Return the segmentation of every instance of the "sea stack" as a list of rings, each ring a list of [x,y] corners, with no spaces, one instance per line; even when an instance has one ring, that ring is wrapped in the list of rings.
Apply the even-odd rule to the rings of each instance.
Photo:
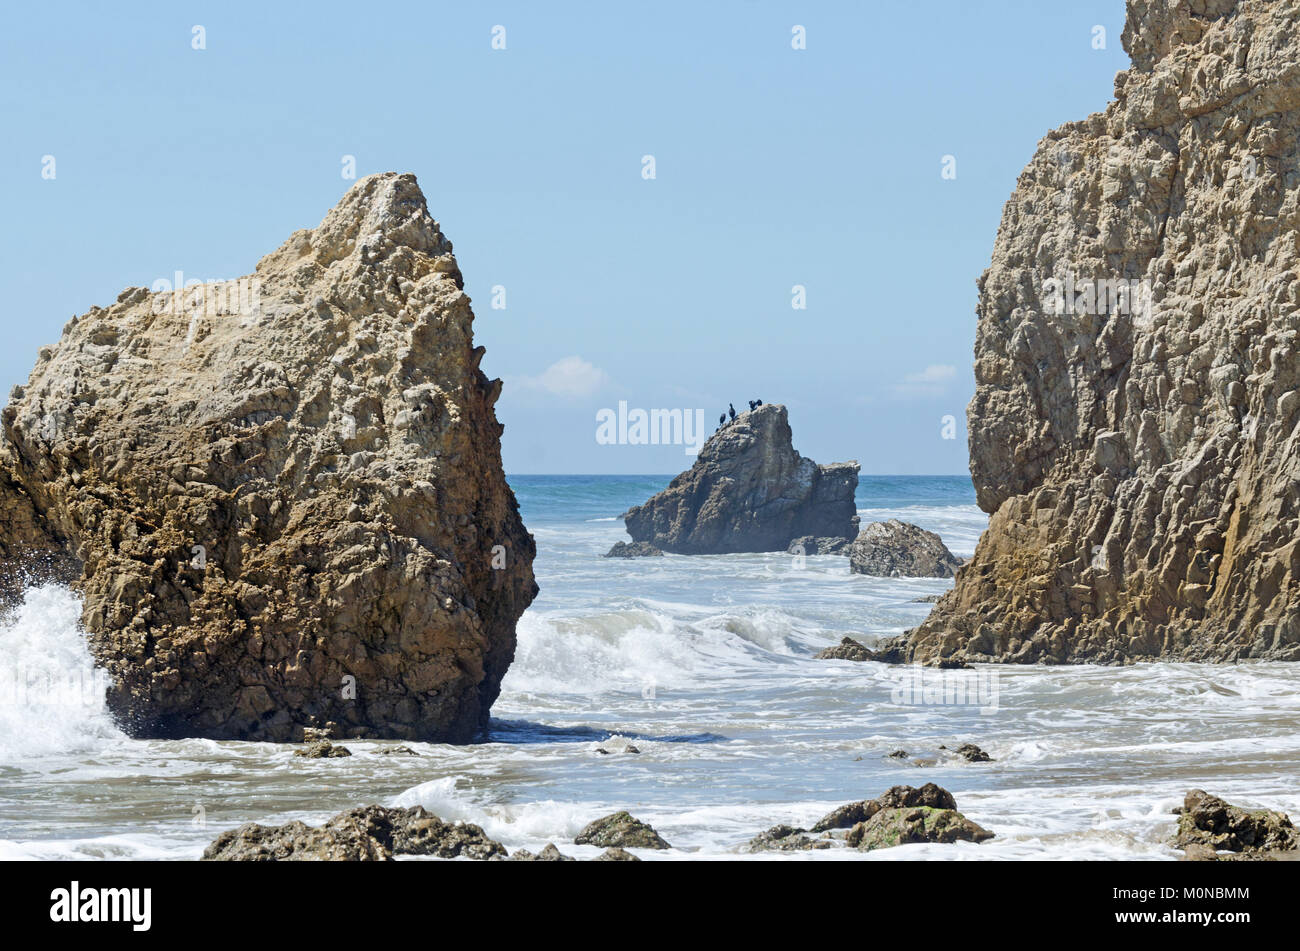
[[[899,644],[907,659],[1034,662],[1231,661],[1239,658],[1300,659],[1300,246],[1300,41],[1293,4],[1263,0],[1203,0],[1194,4],[1130,0],[1123,40],[1133,65],[1115,79],[1115,100],[1101,113],[1061,127],[1044,138],[1004,210],[990,268],[979,281],[975,396],[968,410],[972,473],[980,506],[991,515],[990,525],[950,594]]]
[[[81,592],[92,653],[110,675],[109,705],[126,728],[141,736],[290,740],[311,728],[337,735],[469,742],[481,733],[515,648],[515,622],[537,593],[531,568],[535,550],[502,471],[495,404],[502,387],[478,369],[485,350],[473,345],[471,307],[454,257],[413,176],[388,173],[358,181],[316,229],[296,232],[246,279],[161,293],[130,287],[111,305],[72,320],[4,410],[0,453],[0,575],[67,582]]]
[[[622,516],[634,542],[644,542],[670,553],[685,554],[785,551],[794,539],[805,537],[854,539],[858,522],[854,500],[859,468],[857,461],[819,465],[795,452],[785,405],[767,404],[743,413],[715,433],[702,448],[692,468],[674,478],[666,489]]]

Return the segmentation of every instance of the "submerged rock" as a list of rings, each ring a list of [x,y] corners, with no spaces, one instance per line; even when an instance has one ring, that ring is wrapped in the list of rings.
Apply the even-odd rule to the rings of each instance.
[[[1238,807],[1198,789],[1187,792],[1182,809],[1178,813],[1178,825],[1174,846],[1188,851],[1188,858],[1212,858],[1205,850],[1244,853],[1294,852],[1300,848],[1300,836],[1285,813],[1264,809],[1247,809]]]
[[[970,762],[992,762],[991,756],[976,745],[969,743],[964,743],[959,746],[952,752]]]
[[[294,751],[294,756],[308,758],[333,758],[348,757],[352,755],[351,751],[346,747],[340,745],[336,746],[327,740],[319,740]]]
[[[826,659],[856,661],[860,662],[880,660],[879,654],[852,638],[845,636],[840,643],[831,647],[825,648],[815,654],[813,659]]]
[[[516,620],[534,597],[533,545],[502,472],[495,404],[502,387],[478,369],[484,350],[472,341],[473,316],[450,243],[430,216],[414,176],[388,173],[360,180],[315,229],[298,231],[240,281],[160,293],[130,288],[113,304],[72,320],[3,410],[0,444],[0,578],[38,569],[80,591],[92,653],[110,675],[109,707],[136,736],[290,740],[331,720],[346,734],[464,743],[480,735],[514,653]]]
[[[338,814],[321,827],[310,827],[297,820],[274,828],[252,823],[221,833],[205,851],[202,858],[211,861],[388,861],[395,854],[424,855],[446,858],[464,857],[481,860],[507,857],[504,847],[487,837],[478,825],[445,822],[418,806],[407,809],[368,806],[354,809]]]
[[[909,661],[953,656],[1009,662],[1231,661],[1242,657],[1300,661],[1300,463],[1294,433],[1300,421],[1300,351],[1297,347],[1300,257],[1295,209],[1300,198],[1300,41],[1292,5],[1268,0],[1212,0],[1184,3],[1130,0],[1123,38],[1132,66],[1115,77],[1115,99],[1101,112],[1047,133],[1006,204],[989,268],[980,279],[975,352],[976,391],[968,410],[971,469],[979,506],[992,516],[971,564],[959,574],[954,592],[904,642]]]
[[[800,851],[825,849],[834,847],[834,841],[824,837],[816,838],[807,834],[808,830],[792,827],[788,825],[777,825],[761,833],[740,848],[741,852],[754,853],[766,851]]]
[[[644,557],[663,556],[663,551],[645,542],[617,542],[604,557],[614,557],[623,558]]]
[[[851,539],[856,535],[857,519],[854,497],[858,479],[857,462],[819,465],[795,452],[785,406],[767,403],[743,414],[714,434],[702,448],[692,469],[677,476],[666,489],[623,515],[628,532],[635,541],[646,542],[665,551],[681,554],[786,551],[793,540],[806,536]]]
[[[581,845],[588,844],[603,847],[665,849],[672,848],[651,826],[633,817],[626,811],[621,811],[594,821],[583,828],[575,839],[575,844]]]
[[[535,854],[523,849],[517,850],[510,856],[510,861],[533,861],[554,862],[577,861],[574,857],[563,855],[553,843],[548,843],[539,853]]]
[[[643,860],[621,848],[609,848],[591,861],[605,861],[638,862]]]
[[[938,535],[897,519],[869,523],[853,542],[849,552],[851,573],[890,577],[952,577],[961,563],[947,548]]]

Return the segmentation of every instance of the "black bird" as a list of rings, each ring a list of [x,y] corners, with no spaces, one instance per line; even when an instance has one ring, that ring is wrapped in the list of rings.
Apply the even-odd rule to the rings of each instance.
[[[762,406],[764,402],[760,399],[759,399],[755,401],[755,406]]]
[[[753,400],[749,400],[749,407],[752,412],[758,404]]]
[[[729,413],[730,419],[734,421],[736,417],[736,412],[734,408],[734,405],[729,403]]]
[[[726,423],[726,414],[725,412],[720,415],[719,422],[719,428]]]

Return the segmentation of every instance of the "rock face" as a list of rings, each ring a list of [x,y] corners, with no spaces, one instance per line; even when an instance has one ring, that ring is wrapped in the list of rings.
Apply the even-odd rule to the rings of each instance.
[[[803,536],[852,539],[857,533],[857,518],[854,500],[859,468],[856,462],[819,465],[795,452],[785,406],[766,404],[742,414],[714,434],[702,448],[692,469],[677,476],[664,491],[623,515],[628,532],[636,542],[645,542],[665,551],[680,554],[785,551],[792,541]]]
[[[0,577],[38,570],[81,591],[93,655],[111,675],[110,706],[127,728],[142,736],[294,739],[307,727],[335,723],[340,734],[467,742],[480,733],[514,652],[516,620],[537,593],[531,566],[535,550],[502,471],[494,405],[502,387],[478,369],[484,350],[472,343],[472,314],[451,245],[431,218],[414,176],[388,173],[359,181],[315,229],[298,231],[242,282],[157,294],[139,287],[69,323],[59,344],[43,349],[27,386],[16,388],[4,413],[0,454]]]
[[[891,519],[883,522],[874,522],[867,525],[853,542],[849,552],[851,573],[890,577],[953,577],[961,562],[947,548],[938,535],[897,519]]]
[[[990,267],[979,281],[975,396],[968,410],[972,474],[980,506],[991,515],[990,526],[952,592],[903,644],[908,659],[927,661],[955,654],[974,660],[1030,662],[1125,662],[1155,658],[1212,661],[1243,658],[1300,659],[1300,281],[1300,144],[1300,47],[1295,4],[1278,0],[1130,0],[1123,39],[1133,65],[1115,78],[1115,100],[1101,113],[1061,127],[1044,138],[1005,208]]]

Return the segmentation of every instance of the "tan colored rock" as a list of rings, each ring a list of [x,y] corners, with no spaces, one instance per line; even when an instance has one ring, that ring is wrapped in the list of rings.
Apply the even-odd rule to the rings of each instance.
[[[959,570],[954,591],[900,645],[907,659],[1038,662],[1128,662],[1154,658],[1217,661],[1245,658],[1300,659],[1300,241],[1300,37],[1295,0],[1129,0],[1124,41],[1134,64],[1115,78],[1116,99],[1103,112],[1053,131],[1041,143],[1004,210],[990,268],[979,281],[975,396],[968,410],[972,472],[979,503],[992,517],[971,563]],[[1115,283],[1089,307],[1087,281],[1128,281],[1129,306]]]
[[[80,590],[93,653],[111,675],[110,707],[139,735],[291,739],[330,723],[329,735],[465,741],[479,735],[514,652],[516,620],[537,592],[531,567],[535,550],[502,471],[494,405],[502,386],[480,372],[470,307],[450,244],[430,215],[414,176],[388,173],[360,180],[315,229],[298,231],[240,284],[156,295],[139,287],[69,323],[59,343],[43,349],[31,377],[4,408],[0,460],[0,576],[39,572]]]

